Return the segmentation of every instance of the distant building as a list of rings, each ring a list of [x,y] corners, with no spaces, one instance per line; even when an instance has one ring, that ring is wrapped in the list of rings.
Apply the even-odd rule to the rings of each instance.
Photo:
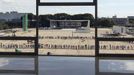
[[[128,16],[128,19],[134,19],[134,16]]]
[[[81,33],[89,33],[90,31],[90,20],[50,20],[50,27],[53,28],[57,29],[58,28],[75,28],[75,32],[78,33],[76,32]]]
[[[130,24],[134,24],[134,16],[128,16],[128,19]]]
[[[85,27],[88,26],[88,24],[90,24],[89,22],[90,22],[90,20],[50,20],[50,26],[51,28],[80,28],[80,27],[85,26]],[[89,26],[90,26],[90,25]]]
[[[113,16],[113,18],[112,19],[115,25],[119,25],[124,26],[129,24],[129,19],[127,18],[117,18],[117,16]]]
[[[134,35],[134,25],[130,23],[130,19],[134,19],[134,16],[129,16],[126,18],[118,18],[115,16],[112,18],[115,25],[113,27],[113,33],[118,34],[129,34]]]
[[[124,26],[113,26],[113,33],[116,34],[126,34],[126,29],[128,29]]]
[[[113,26],[113,33],[116,34],[125,34],[134,35],[134,26]]]
[[[21,17],[26,13],[20,13],[13,11],[14,12],[10,12],[2,13],[1,11],[0,16],[0,20],[10,21],[15,20],[21,20]]]

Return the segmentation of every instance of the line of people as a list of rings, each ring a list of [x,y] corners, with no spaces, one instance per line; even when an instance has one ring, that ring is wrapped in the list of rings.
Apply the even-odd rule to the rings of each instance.
[[[46,36],[45,39],[94,39],[95,37],[94,36],[88,37],[76,36],[54,36],[56,37],[52,36]]]
[[[47,44],[43,45],[45,44],[41,44],[40,47],[40,48],[51,49],[67,49],[80,50],[94,50],[95,49],[95,45],[59,45]]]
[[[95,50],[95,45],[86,45],[88,44],[82,45],[63,45],[49,44],[39,44],[39,48],[42,49],[65,49],[80,50]],[[134,50],[134,46],[132,45],[114,45],[108,44],[110,45],[101,45],[99,46],[100,50]],[[26,43],[20,44],[4,44],[0,43],[0,48],[9,49],[13,49],[17,48],[22,49],[32,49],[33,48],[34,50],[35,45],[33,44],[24,44]]]
[[[102,45],[101,44],[100,49],[105,50],[134,50],[134,45],[114,45],[108,44],[110,45]]]
[[[35,47],[35,45],[33,44],[24,44],[26,43],[20,44],[4,44],[0,43],[0,48],[7,49],[13,49],[17,48],[22,49],[31,49]]]

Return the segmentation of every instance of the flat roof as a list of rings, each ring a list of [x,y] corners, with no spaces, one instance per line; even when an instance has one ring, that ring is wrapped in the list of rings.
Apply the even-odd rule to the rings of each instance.
[[[91,21],[89,20],[49,20],[52,21]]]

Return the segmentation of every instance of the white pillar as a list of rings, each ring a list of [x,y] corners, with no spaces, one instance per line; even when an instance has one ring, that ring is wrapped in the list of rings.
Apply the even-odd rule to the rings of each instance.
[[[52,22],[51,24],[52,21],[50,19],[50,26],[52,29]]]
[[[88,19],[88,24],[87,26],[89,29],[90,25],[90,21]]]
[[[88,20],[87,30],[88,29],[90,29],[90,20]]]

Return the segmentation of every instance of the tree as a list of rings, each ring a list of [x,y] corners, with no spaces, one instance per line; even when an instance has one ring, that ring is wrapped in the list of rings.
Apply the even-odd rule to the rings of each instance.
[[[92,14],[86,13],[84,14],[79,14],[73,15],[71,19],[74,20],[90,20],[90,24],[92,28],[94,25],[94,18]]]
[[[50,27],[50,20],[53,19],[53,15],[49,14],[45,15],[40,15],[39,18],[40,27]]]
[[[98,26],[101,27],[112,27],[114,25],[114,21],[113,23],[112,19],[106,18],[102,18],[98,19]]]
[[[69,14],[63,13],[58,13],[53,15],[55,20],[67,20],[71,19],[71,16]]]
[[[0,22],[0,30],[8,29],[10,27],[4,22]]]
[[[70,14],[62,13],[58,13],[53,15],[52,14],[40,15],[39,18],[39,27],[50,27],[50,20],[90,20],[92,27],[93,25],[94,18],[92,14],[87,14],[89,13],[83,14],[69,15]],[[29,23],[31,28],[33,26],[34,28],[36,23],[35,22],[31,22],[32,19],[35,19],[35,15],[31,14],[28,14],[28,19],[31,21]]]
[[[134,24],[134,19],[129,19],[129,23]]]

